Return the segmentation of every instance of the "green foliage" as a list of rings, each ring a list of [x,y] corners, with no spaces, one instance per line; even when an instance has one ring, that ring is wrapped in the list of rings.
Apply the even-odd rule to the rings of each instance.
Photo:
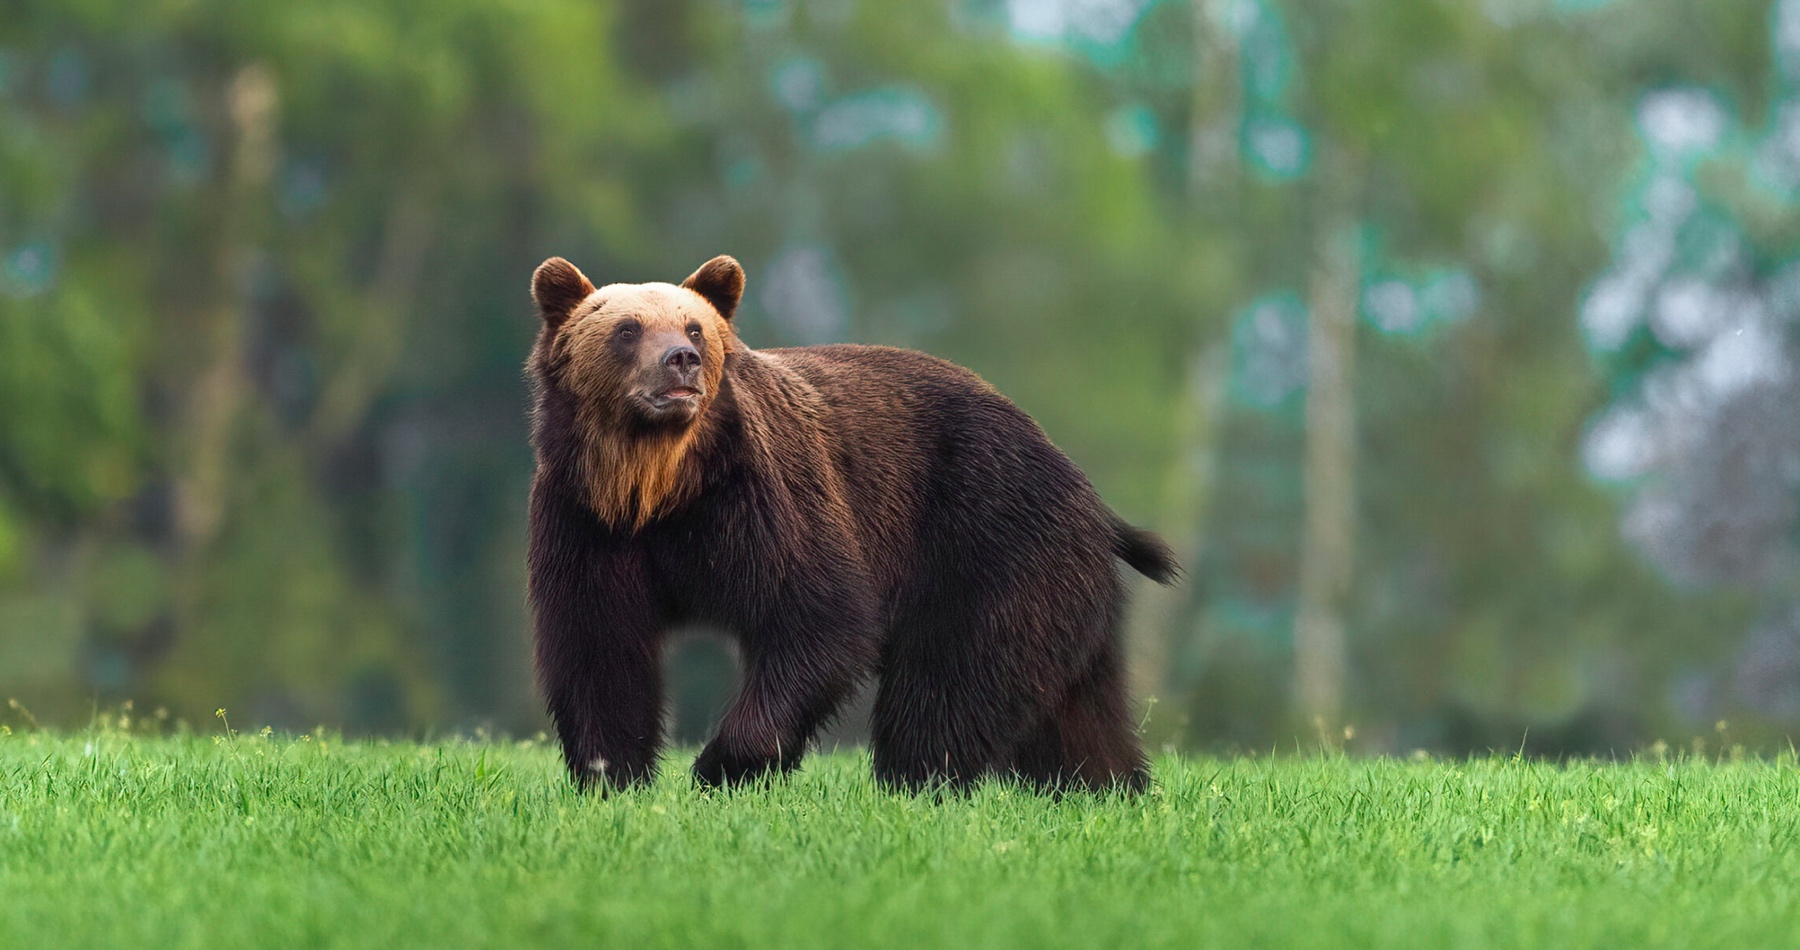
[[[1792,755],[1773,761],[1652,756],[1629,763],[1538,764],[1512,759],[1351,761],[1337,756],[1264,759],[1159,759],[1155,790],[1138,799],[1036,796],[997,782],[943,801],[882,793],[871,784],[863,755],[819,756],[794,777],[765,788],[706,794],[675,773],[650,789],[606,798],[573,794],[552,751],[535,742],[347,743],[332,734],[144,738],[112,727],[83,735],[13,734],[0,741],[0,941],[10,946],[325,944],[336,946],[556,946],[596,942],[660,946],[1368,946],[1789,946],[1800,944],[1793,883],[1800,870],[1788,814],[1800,781]]]
[[[194,713],[219,702],[254,702],[271,715],[397,727],[437,718],[441,691],[423,625],[451,617],[448,652],[478,668],[515,671],[505,690],[526,704],[516,667],[487,653],[517,647],[492,633],[495,615],[454,604],[439,617],[406,599],[407,560],[420,548],[401,515],[413,472],[457,462],[404,455],[400,472],[379,463],[382,443],[416,445],[432,414],[405,408],[500,382],[489,418],[460,419],[471,436],[487,425],[511,449],[486,476],[487,497],[518,493],[525,466],[516,368],[531,328],[516,289],[553,242],[530,234],[583,231],[643,254],[642,230],[623,183],[657,140],[657,116],[603,54],[612,7],[589,4],[96,3],[27,5],[0,26],[9,82],[0,103],[0,264],[0,607],[63,595],[74,613],[80,650],[46,631],[9,628],[4,635],[44,648],[29,669],[65,664],[59,675],[11,681],[57,719],[86,707],[91,695],[131,695]],[[432,583],[467,587],[497,559],[479,544]],[[381,714],[359,714],[359,683],[374,683]],[[499,615],[517,624],[516,594]]]
[[[142,315],[128,304],[113,307],[93,290],[78,285],[61,290],[52,299],[0,300],[0,393],[0,403],[9,410],[0,414],[0,469],[16,492],[15,503],[62,519],[84,516],[128,496],[140,474],[146,447],[138,395],[133,385],[141,364]]]
[[[1349,607],[1349,719],[1380,748],[1507,749],[1528,735],[1534,752],[1628,748],[1652,734],[1693,729],[1714,717],[1676,695],[1729,660],[1721,630],[1739,644],[1757,606],[1735,591],[1681,595],[1621,536],[1616,501],[1586,475],[1575,451],[1617,380],[1589,354],[1574,315],[1583,290],[1605,266],[1615,184],[1634,173],[1638,145],[1631,121],[1645,83],[1687,82],[1744,91],[1765,88],[1767,5],[1616,4],[1591,10],[1410,0],[1376,5],[1277,5],[1296,51],[1299,75],[1281,94],[1314,138],[1320,166],[1303,181],[1258,191],[1235,206],[1234,227],[1261,245],[1249,269],[1271,300],[1307,293],[1322,209],[1346,205],[1363,230],[1365,253],[1356,391],[1358,516],[1354,590]],[[1179,633],[1171,690],[1188,709],[1152,729],[1230,746],[1263,744],[1307,726],[1283,721],[1289,645],[1299,554],[1303,422],[1294,396],[1277,411],[1234,405],[1219,426],[1217,496],[1204,516],[1199,577],[1213,582]],[[1431,275],[1467,274],[1470,305],[1457,320],[1429,320]],[[1395,333],[1381,295],[1396,292],[1420,324],[1412,334]],[[1234,391],[1269,350],[1235,362]],[[1253,55],[1257,37],[1240,33],[1242,55]],[[1256,311],[1251,306],[1237,324],[1241,342]],[[1257,107],[1256,83],[1248,81],[1244,109]]]
[[[924,346],[974,366],[1023,402],[1131,512],[1150,511],[1170,448],[1164,404],[1198,328],[1195,304],[1230,292],[1186,277],[1195,246],[1161,216],[1142,162],[1115,154],[1092,132],[1113,102],[1083,66],[894,2],[860,4],[848,15],[782,9],[726,15],[698,5],[390,2],[121,4],[32,4],[0,27],[10,78],[0,105],[0,263],[22,248],[43,264],[0,291],[0,586],[0,603],[64,597],[78,640],[7,630],[46,651],[30,666],[60,675],[7,682],[64,722],[98,695],[167,704],[189,715],[228,702],[292,725],[323,719],[376,729],[485,718],[535,724],[521,641],[522,499],[529,470],[518,368],[533,329],[522,281],[545,255],[571,256],[601,280],[674,278],[725,250],[750,264],[752,295],[742,321],[753,346],[847,338]],[[812,290],[784,261],[843,295],[824,323],[788,323],[782,302]],[[777,76],[809,73],[817,88],[778,95]],[[895,134],[857,126],[918,119]]]
[[[741,333],[754,347],[846,340],[918,346],[975,368],[1032,413],[1124,515],[1165,531],[1194,553],[1189,591],[1139,626],[1170,642],[1143,680],[1170,700],[1149,723],[1158,737],[1261,748],[1295,734],[1287,689],[1302,513],[1304,346],[1269,349],[1256,315],[1273,300],[1292,336],[1303,330],[1320,233],[1344,215],[1361,235],[1356,542],[1347,715],[1375,750],[1511,748],[1526,731],[1544,752],[1623,747],[1711,722],[1683,697],[1722,670],[1761,601],[1740,591],[1678,592],[1619,535],[1620,494],[1585,477],[1578,451],[1597,411],[1670,354],[1652,339],[1596,361],[1574,315],[1624,226],[1616,198],[1644,175],[1635,111],[1647,89],[1701,87],[1741,117],[1773,115],[1795,75],[1771,44],[1771,3],[1164,2],[1134,5],[1118,29],[1020,41],[995,1],[331,0],[26,1],[0,18],[0,681],[53,721],[76,722],[97,698],[161,703],[190,718],[225,703],[285,725],[411,730],[492,721],[529,732],[541,723],[528,683],[521,573],[527,453],[519,365],[534,330],[523,283],[544,256],[566,255],[599,280],[677,279],[713,253],[735,253],[750,269]],[[1696,162],[1703,193],[1769,264],[1792,256],[1796,220],[1741,163]],[[696,653],[676,655],[684,720],[708,706],[688,695],[730,679]],[[1755,737],[1774,743],[1794,722],[1771,712]]]

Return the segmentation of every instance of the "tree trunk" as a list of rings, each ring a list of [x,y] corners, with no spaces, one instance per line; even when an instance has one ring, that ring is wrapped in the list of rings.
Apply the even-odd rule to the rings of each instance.
[[[1342,723],[1346,678],[1345,608],[1353,577],[1355,510],[1355,334],[1361,282],[1361,265],[1354,196],[1357,180],[1353,167],[1321,168],[1321,230],[1309,290],[1309,385],[1306,398],[1305,511],[1295,635],[1295,699],[1300,713],[1319,728],[1322,735],[1333,736]]]
[[[1195,57],[1190,112],[1187,196],[1196,215],[1203,206],[1213,211],[1236,194],[1240,171],[1236,138],[1240,110],[1237,39],[1228,20],[1228,5],[1214,0],[1192,0]],[[1223,409],[1223,387],[1229,368],[1229,347],[1212,341],[1191,356],[1175,434],[1175,456],[1161,508],[1167,524],[1174,526],[1168,539],[1184,567],[1193,573],[1200,557],[1202,532],[1214,481],[1217,432]],[[1151,701],[1173,685],[1171,662],[1177,644],[1193,634],[1199,603],[1196,577],[1190,572],[1184,591],[1145,584],[1128,638],[1134,694]]]
[[[360,292],[352,305],[365,311],[357,322],[353,342],[337,360],[337,371],[326,381],[305,433],[305,447],[313,455],[322,455],[364,423],[384,384],[404,355],[410,311],[423,278],[425,259],[439,223],[436,200],[438,182],[428,174],[406,169],[396,176],[395,194],[385,220],[383,238],[373,279],[368,289]]]
[[[251,64],[235,72],[224,94],[231,145],[222,189],[212,305],[196,342],[206,353],[204,364],[189,391],[185,415],[188,441],[177,483],[177,526],[180,554],[188,573],[218,532],[225,514],[230,443],[249,387],[245,374],[245,326],[249,304],[245,289],[258,218],[257,202],[263,198],[275,164],[277,89],[273,75],[263,64]]]

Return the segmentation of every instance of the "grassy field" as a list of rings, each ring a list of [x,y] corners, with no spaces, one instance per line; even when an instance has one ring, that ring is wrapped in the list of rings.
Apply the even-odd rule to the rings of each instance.
[[[1318,757],[1158,760],[1156,790],[1138,800],[1073,796],[1051,801],[997,783],[943,802],[878,792],[859,754],[815,756],[796,777],[762,788],[708,794],[694,790],[673,758],[655,788],[607,799],[572,794],[552,750],[539,743],[354,744],[313,737],[149,738],[100,729],[84,735],[18,734],[0,737],[0,947],[454,946],[803,947],[884,946],[1800,946],[1800,770],[1793,759],[1717,763],[1704,759],[1556,765],[1509,760],[1409,761]]]

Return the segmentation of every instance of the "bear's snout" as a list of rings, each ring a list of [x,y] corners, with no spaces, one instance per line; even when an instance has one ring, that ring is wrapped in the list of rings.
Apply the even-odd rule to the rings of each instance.
[[[706,387],[702,379],[703,359],[698,349],[684,340],[660,345],[664,341],[646,340],[643,351],[648,358],[641,366],[642,403],[646,412],[646,421],[660,424],[685,423],[696,417]]]
[[[652,381],[653,401],[659,409],[671,400],[691,400],[699,396],[703,388],[701,380],[702,358],[698,350],[693,346],[684,342],[668,346],[662,354],[654,368],[649,370]]]
[[[687,377],[697,372],[701,365],[701,356],[695,348],[689,345],[681,344],[669,348],[664,354],[662,360],[663,365],[676,373],[679,377]]]

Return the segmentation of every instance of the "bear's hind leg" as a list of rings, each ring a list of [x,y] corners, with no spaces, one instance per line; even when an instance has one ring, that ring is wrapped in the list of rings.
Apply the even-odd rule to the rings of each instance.
[[[1000,713],[954,683],[913,675],[896,675],[891,671],[882,677],[872,716],[871,751],[876,779],[886,787],[914,792],[938,788],[965,789],[985,774],[1003,769],[1014,738],[1006,723],[1014,716]]]
[[[1014,769],[1021,778],[1041,788],[1056,789],[1072,787],[1096,790],[1142,791],[1149,782],[1148,768],[1131,718],[1119,648],[1111,643],[1072,686],[1058,709],[1027,736],[1015,752]]]
[[[1020,665],[1015,651],[971,648],[971,644],[1004,642],[998,637],[984,638],[979,624],[966,639],[947,641],[941,637],[930,639],[899,630],[886,651],[872,715],[871,746],[875,776],[885,786],[912,791],[938,787],[966,788],[985,774],[1005,772],[1026,729],[1048,712],[1039,694],[1031,688],[1029,671]],[[930,625],[937,630],[969,629],[964,625],[948,622]]]
[[[1059,721],[1060,709],[1037,722],[1014,751],[1012,771],[1019,780],[1036,789],[1043,791],[1053,791],[1062,787],[1067,780],[1067,770]]]

